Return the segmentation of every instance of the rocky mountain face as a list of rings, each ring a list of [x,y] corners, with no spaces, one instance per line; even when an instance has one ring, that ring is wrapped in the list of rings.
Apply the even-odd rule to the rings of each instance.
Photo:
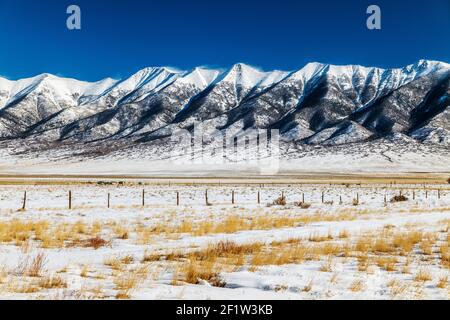
[[[236,64],[230,70],[199,68],[188,71],[175,70],[171,68],[146,68],[124,80],[106,79],[92,83],[45,74],[33,78],[11,81],[0,77],[0,139],[7,144],[17,141],[32,141],[47,147],[77,143],[84,146],[95,145],[123,145],[154,144],[168,137],[177,127],[190,129],[195,121],[207,121],[216,130],[257,128],[264,129],[279,129],[282,140],[301,145],[333,146],[372,141],[400,135],[423,144],[437,144],[446,147],[450,145],[450,64],[423,60],[400,69],[385,69],[356,66],[336,66],[317,63],[311,63],[299,70],[290,72],[276,71],[264,72],[243,64]]]

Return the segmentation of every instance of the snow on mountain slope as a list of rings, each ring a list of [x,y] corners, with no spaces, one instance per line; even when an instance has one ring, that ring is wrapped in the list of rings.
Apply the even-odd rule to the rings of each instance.
[[[200,89],[204,89],[214,82],[217,78],[222,72],[221,70],[210,69],[197,67],[190,72],[177,79],[175,82],[187,85],[192,85]]]
[[[403,68],[386,69],[357,66],[337,66],[319,63],[310,63],[297,71],[265,71],[240,63],[227,70],[198,67],[188,71],[165,67],[155,67],[142,69],[126,79],[116,80],[109,78],[93,83],[44,74],[31,78],[14,81],[0,78],[0,137],[9,143],[16,143],[18,138],[37,142],[36,149],[39,145],[81,143],[80,148],[88,153],[98,152],[98,142],[105,145],[103,152],[114,149],[111,145],[130,146],[144,142],[148,144],[164,143],[172,132],[180,128],[191,130],[194,121],[208,121],[208,130],[269,129],[279,129],[284,142],[299,145],[318,145],[326,147],[359,143],[394,135],[409,137],[420,143],[449,146],[450,65],[441,62],[422,60]]]

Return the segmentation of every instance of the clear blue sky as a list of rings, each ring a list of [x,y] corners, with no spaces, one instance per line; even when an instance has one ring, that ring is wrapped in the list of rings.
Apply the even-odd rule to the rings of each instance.
[[[450,62],[450,0],[343,0],[339,1],[311,0],[147,0],[70,0],[0,0],[0,75],[13,79],[30,76],[45,72],[87,80],[98,80],[107,76],[125,77],[146,66],[172,66],[185,69],[200,65],[228,67],[237,62],[244,62],[267,70],[274,69],[290,70],[300,68],[307,62],[315,61],[337,64],[358,64],[385,67],[401,66],[412,63],[422,58]],[[366,27],[366,7],[371,4],[378,4],[382,10],[382,31],[369,31]],[[71,4],[80,5],[82,12],[82,31],[69,31],[66,27],[66,7]]]

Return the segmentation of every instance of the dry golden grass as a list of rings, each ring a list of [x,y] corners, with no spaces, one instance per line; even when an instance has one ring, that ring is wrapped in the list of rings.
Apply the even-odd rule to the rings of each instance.
[[[224,287],[225,283],[220,277],[220,270],[217,266],[210,262],[202,263],[195,261],[191,261],[188,263],[183,265],[181,269],[181,273],[184,274],[182,281],[193,284],[199,284],[201,280],[205,281],[211,285],[217,287]]]
[[[401,269],[401,272],[404,274],[409,274],[411,273],[410,266],[411,262],[411,258],[409,257],[407,257],[404,264]]]
[[[293,263],[300,264],[310,260],[322,261],[319,268],[323,272],[331,272],[333,268],[333,262],[337,259],[356,259],[358,272],[372,273],[376,270],[370,265],[378,266],[382,271],[391,272],[401,269],[403,273],[410,273],[410,264],[420,261],[420,257],[425,255],[424,247],[428,244],[433,248],[437,247],[438,241],[435,233],[425,233],[412,229],[419,226],[410,226],[404,231],[398,231],[390,225],[380,230],[371,231],[355,237],[346,234],[334,237],[330,234],[323,236],[313,233],[306,239],[293,238],[281,241],[274,241],[268,244],[257,243],[251,244],[238,244],[231,242],[222,242],[210,245],[203,249],[197,250],[178,250],[164,254],[146,253],[144,257],[144,262],[167,261],[172,261],[178,264],[178,271],[174,272],[173,284],[179,284],[184,282],[197,283],[200,279],[213,282],[219,278],[221,270],[234,270],[228,267],[234,268],[248,263],[249,271],[254,271],[263,266],[272,265],[281,265]],[[391,296],[396,297],[402,295],[405,290],[403,283],[391,287]],[[423,278],[420,273],[415,279]],[[355,290],[359,287],[355,285]]]
[[[358,265],[357,264],[358,271],[363,272],[367,272],[368,269],[370,265],[370,262],[369,257],[367,253],[363,253],[363,254],[358,255],[357,259]]]
[[[84,278],[86,278],[87,277],[89,272],[89,268],[88,265],[83,265],[82,270],[81,268],[80,276]]]
[[[250,265],[253,267],[268,265],[280,265],[292,263],[302,263],[307,257],[309,251],[309,247],[299,244],[295,244],[286,246],[280,245],[274,247],[269,247],[262,250],[253,255],[250,261]]]
[[[432,280],[432,276],[430,271],[424,268],[420,268],[414,277],[414,281],[421,282],[425,282],[430,281]]]
[[[441,263],[443,267],[450,268],[450,243],[447,238],[447,243],[440,246],[439,250]]]
[[[2,284],[6,282],[8,276],[8,272],[6,268],[2,266],[0,266],[0,284]]]
[[[81,221],[73,223],[62,222],[60,223],[56,222],[52,223],[44,220],[35,221],[14,219],[6,222],[0,222],[0,243],[13,243],[18,246],[22,247],[30,244],[30,241],[35,241],[39,243],[41,247],[45,249],[52,248],[62,248],[66,246],[82,246],[98,248],[100,246],[108,244],[95,241],[100,239],[98,235],[102,232],[103,227],[101,222],[97,221],[89,225]]]
[[[433,253],[433,248],[434,242],[427,240],[425,240],[420,243],[420,248],[423,254],[426,255],[432,255]]]
[[[135,288],[138,283],[139,279],[138,275],[136,273],[130,272],[124,272],[114,278],[113,282],[115,285],[115,289],[121,291],[129,292],[131,289]]]
[[[248,255],[260,252],[263,247],[263,243],[256,242],[249,244],[239,244],[229,241],[222,241],[215,244],[210,244],[204,249],[187,252],[180,251],[175,251],[164,254],[153,254],[146,252],[144,254],[143,262],[151,262],[163,260],[172,261],[179,261],[189,259],[194,259],[200,261],[204,261],[215,262],[218,258],[222,259],[225,264],[227,259],[235,263],[238,259],[242,259],[247,255]]]
[[[380,256],[375,258],[375,261],[378,267],[384,270],[389,272],[393,272],[396,271],[396,265],[398,262],[398,261],[396,257],[390,257]]]
[[[350,237],[348,236],[350,236],[348,231],[344,229],[340,231],[338,237],[341,239],[345,239]]]
[[[359,292],[363,290],[365,286],[363,281],[358,279],[356,279],[350,284],[349,289],[350,291],[355,292]]]
[[[131,255],[127,255],[123,257],[120,260],[121,263],[126,265],[130,264],[134,262],[134,257]]]
[[[124,226],[119,224],[115,224],[112,228],[112,230],[114,234],[117,239],[125,240],[129,238],[129,234],[130,232],[127,227]]]
[[[8,283],[7,287],[7,291],[14,293],[19,293],[30,294],[38,292],[42,289],[35,283],[28,281],[21,281],[13,280]]]
[[[322,272],[331,272],[333,271],[333,267],[334,263],[332,255],[325,258],[325,259],[322,263],[319,270]]]
[[[448,276],[443,276],[439,278],[437,285],[437,287],[441,289],[445,289],[447,287],[448,281]]]
[[[333,274],[330,279],[330,283],[333,284],[337,284],[338,282],[338,273],[333,273]]]
[[[406,255],[410,253],[416,244],[420,242],[422,240],[423,236],[422,232],[418,232],[416,231],[414,232],[399,232],[395,233],[392,237],[392,245],[396,248],[400,250],[400,254],[402,255]]]
[[[122,270],[122,263],[121,258],[114,256],[110,257],[109,257],[104,260],[104,265],[109,267],[113,270]]]
[[[111,245],[111,242],[96,236],[96,237],[73,241],[72,241],[66,245],[69,247],[75,247],[92,248],[96,250],[102,247]]]
[[[229,216],[223,220],[214,222],[209,220],[197,221],[185,219],[183,222],[177,225],[172,225],[165,221],[148,227],[141,225],[137,226],[135,230],[141,243],[147,243],[151,240],[153,236],[163,234],[176,234],[189,233],[195,236],[201,236],[209,234],[225,233],[228,234],[248,230],[267,230],[291,227],[295,227],[300,225],[324,221],[342,221],[353,220],[366,211],[359,211],[343,210],[337,213],[323,213],[321,212],[312,214],[292,215],[284,215],[286,216],[264,214],[248,216],[243,217],[236,215]]]
[[[50,224],[46,221],[39,221],[35,222],[31,221],[23,221],[16,219],[4,222],[0,222],[0,242],[7,243],[13,242],[17,245],[22,245],[22,243],[27,241],[32,238],[35,233],[39,234],[45,232],[48,228]]]
[[[402,296],[407,292],[409,288],[409,284],[400,282],[399,280],[393,279],[394,280],[390,280],[387,284],[388,289],[389,287],[391,297],[394,299],[395,299],[400,296]]]
[[[382,235],[377,239],[376,239],[372,247],[372,251],[374,252],[381,253],[392,253],[395,249],[388,240],[387,238]]]
[[[303,287],[302,291],[307,293],[311,291],[313,287],[313,279],[310,279],[308,283]]]
[[[46,277],[41,277],[38,281],[37,285],[41,288],[46,289],[63,288],[67,288],[67,284],[65,280],[58,276],[50,276]]]
[[[47,263],[47,255],[43,252],[39,252],[35,255],[29,254],[21,257],[18,264],[16,273],[23,276],[34,277],[40,277],[43,272],[45,267]]]
[[[233,242],[229,241],[222,241],[218,243],[210,245],[204,250],[195,252],[188,256],[193,257],[198,260],[213,261],[218,257],[229,257],[246,255],[254,253],[260,251],[264,244],[257,242],[249,244],[237,244]]]
[[[113,279],[113,282],[117,291],[116,295],[116,299],[130,299],[132,291],[136,289],[136,287],[146,279],[148,274],[148,270],[147,266],[140,266],[139,268],[133,269],[118,271],[117,272]]]
[[[131,298],[131,296],[128,292],[124,291],[119,291],[115,296],[116,299],[119,300],[126,300]]]
[[[330,240],[334,239],[330,232],[328,235],[322,235],[318,233],[313,233],[309,235],[308,240],[311,242],[322,242]]]

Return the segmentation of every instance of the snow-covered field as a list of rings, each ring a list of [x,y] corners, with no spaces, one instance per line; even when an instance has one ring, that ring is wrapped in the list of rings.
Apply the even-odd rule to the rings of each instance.
[[[0,299],[117,299],[371,299],[448,299],[450,295],[450,185],[345,184],[239,185],[153,185],[114,182],[110,183],[47,185],[0,185]],[[406,195],[407,201],[391,202],[392,197]],[[68,209],[68,192],[72,193],[72,210]],[[27,194],[26,209],[22,209],[25,190]],[[145,202],[143,206],[141,192],[145,189]]]

